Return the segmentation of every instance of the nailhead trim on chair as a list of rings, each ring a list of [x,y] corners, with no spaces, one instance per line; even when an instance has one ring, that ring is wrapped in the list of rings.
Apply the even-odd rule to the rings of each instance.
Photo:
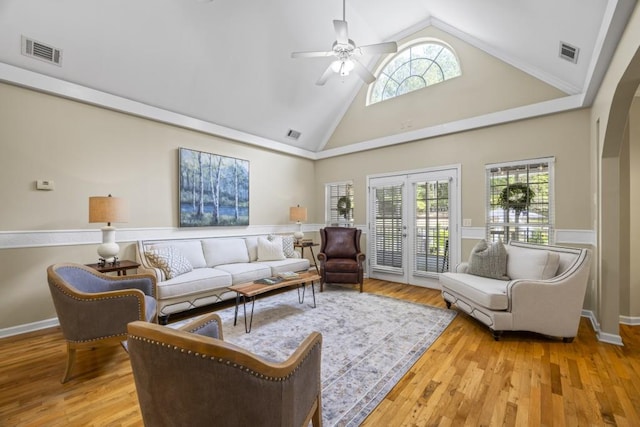
[[[225,364],[234,368],[238,368],[252,375],[268,381],[275,381],[280,382],[285,381],[294,375],[294,374],[299,368],[302,363],[301,363],[290,373],[284,377],[276,377],[266,376],[263,374],[254,371],[249,368],[230,361],[222,358],[217,358],[214,356],[210,356],[189,350],[176,346],[172,346],[162,342],[129,334],[129,338],[138,340],[149,344],[158,345],[165,347],[169,347],[173,350],[178,350],[182,353],[199,357],[203,359],[210,358],[210,360]],[[310,353],[310,351],[300,360],[302,361],[306,360]],[[314,348],[320,344],[316,343],[312,348]]]

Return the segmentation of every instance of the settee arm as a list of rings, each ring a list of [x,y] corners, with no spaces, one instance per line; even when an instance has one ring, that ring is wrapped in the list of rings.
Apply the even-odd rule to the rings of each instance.
[[[589,272],[589,267],[585,260],[585,265],[572,274],[558,277],[547,280],[514,280],[508,285],[507,292],[510,304],[509,309],[513,318],[513,330],[527,330],[547,335],[567,338],[571,338],[577,335],[585,295]]]

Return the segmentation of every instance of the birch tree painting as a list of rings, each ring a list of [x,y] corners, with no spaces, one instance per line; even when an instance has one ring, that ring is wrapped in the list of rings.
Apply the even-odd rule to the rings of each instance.
[[[180,148],[179,153],[180,174],[179,181],[180,227],[225,226],[241,226],[249,224],[249,161],[192,150]]]

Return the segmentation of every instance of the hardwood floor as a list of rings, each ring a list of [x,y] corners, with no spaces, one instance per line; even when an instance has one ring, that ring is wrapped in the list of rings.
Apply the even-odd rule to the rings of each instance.
[[[364,426],[443,425],[571,426],[600,425],[640,426],[640,327],[621,326],[625,347],[598,343],[588,320],[582,319],[578,337],[570,344],[528,333],[505,333],[500,342],[494,342],[488,329],[460,312],[448,328],[364,422]],[[58,328],[0,340],[0,426],[62,426],[107,425],[140,426],[142,422],[127,354],[120,346],[79,352],[73,378],[65,384],[60,383],[65,363],[65,342]],[[422,303],[444,307],[439,291],[367,279],[364,291]]]

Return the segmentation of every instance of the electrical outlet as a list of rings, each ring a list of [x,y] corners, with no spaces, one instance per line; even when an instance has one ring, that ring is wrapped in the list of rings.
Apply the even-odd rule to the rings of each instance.
[[[463,226],[466,227],[471,227],[472,225],[472,220],[470,219],[463,219]]]

